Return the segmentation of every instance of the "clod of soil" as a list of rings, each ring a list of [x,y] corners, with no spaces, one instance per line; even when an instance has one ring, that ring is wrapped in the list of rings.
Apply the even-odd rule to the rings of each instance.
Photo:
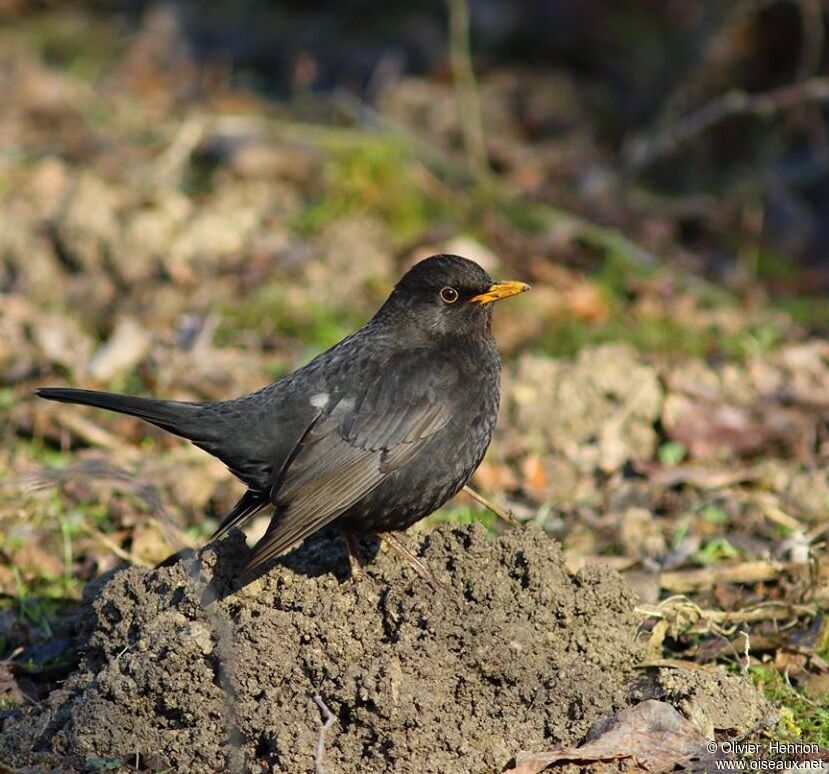
[[[633,665],[639,660],[633,595],[615,572],[594,565],[570,575],[557,545],[539,530],[526,528],[493,539],[480,527],[443,526],[423,538],[420,554],[448,590],[436,592],[393,554],[382,551],[368,563],[366,578],[356,585],[335,576],[347,565],[337,533],[319,534],[245,589],[233,591],[233,580],[244,557],[240,532],[195,557],[149,572],[134,568],[117,573],[94,600],[81,668],[43,706],[6,721],[0,744],[0,756],[21,765],[56,758],[81,770],[94,759],[136,761],[151,768],[172,767],[181,771],[313,771],[322,754],[327,772],[499,772],[517,751],[580,743],[596,718],[630,704]]]

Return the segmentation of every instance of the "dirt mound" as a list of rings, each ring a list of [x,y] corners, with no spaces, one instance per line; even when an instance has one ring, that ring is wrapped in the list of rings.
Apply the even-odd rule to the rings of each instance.
[[[482,528],[444,526],[424,537],[420,554],[449,589],[436,593],[394,555],[379,552],[361,584],[344,582],[333,574],[346,566],[338,534],[320,534],[248,587],[232,593],[232,580],[243,557],[240,532],[196,558],[150,572],[132,568],[116,574],[95,599],[81,669],[42,707],[6,722],[0,752],[20,763],[32,763],[38,752],[52,751],[79,769],[94,759],[139,761],[152,769],[170,766],[182,771],[313,771],[321,737],[327,772],[428,772],[500,770],[518,750],[580,742],[596,718],[629,704],[632,668],[641,655],[636,642],[632,595],[617,574],[597,566],[568,574],[559,547],[537,529],[516,530],[491,539]],[[210,604],[206,581],[223,598]],[[333,716],[325,735],[320,734],[329,709]]]

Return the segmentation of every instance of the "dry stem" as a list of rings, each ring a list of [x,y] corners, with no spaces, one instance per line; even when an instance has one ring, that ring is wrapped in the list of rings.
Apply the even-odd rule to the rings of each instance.
[[[325,703],[321,697],[317,694],[312,697],[315,703],[323,714],[324,721],[321,725],[317,742],[315,746],[314,762],[314,766],[316,774],[324,774],[325,770],[323,765],[325,750],[325,737],[328,731],[335,721],[336,717]]]

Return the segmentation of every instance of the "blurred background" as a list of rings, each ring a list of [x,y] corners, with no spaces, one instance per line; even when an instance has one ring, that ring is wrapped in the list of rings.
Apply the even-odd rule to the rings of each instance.
[[[496,310],[496,333],[507,367],[498,436],[474,484],[522,521],[537,523],[562,542],[573,566],[601,559],[621,570],[651,605],[684,593],[698,606],[736,611],[773,600],[777,608],[752,620],[752,673],[803,737],[829,743],[828,634],[820,612],[829,598],[825,542],[829,529],[829,167],[827,6],[820,0],[456,0],[445,2],[93,2],[0,0],[0,429],[0,635],[2,700],[12,704],[47,691],[56,665],[71,662],[72,613],[86,583],[124,560],[147,567],[206,539],[239,490],[221,465],[201,452],[125,417],[32,401],[33,386],[65,384],[194,400],[226,399],[249,391],[300,365],[356,328],[374,312],[405,268],[430,253],[453,252],[475,259],[494,275],[531,281],[534,291]],[[745,647],[735,630],[695,618],[655,632],[653,653],[731,662]],[[493,531],[505,526],[461,496],[429,521],[482,519]]]

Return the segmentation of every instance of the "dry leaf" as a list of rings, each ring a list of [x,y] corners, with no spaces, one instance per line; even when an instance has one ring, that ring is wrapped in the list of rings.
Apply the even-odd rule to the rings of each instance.
[[[538,500],[543,500],[550,496],[550,492],[544,465],[542,458],[539,455],[531,454],[524,459],[521,464],[521,479],[523,489],[531,496]]]
[[[648,700],[597,722],[588,736],[596,737],[577,748],[556,748],[540,753],[519,753],[516,757],[516,767],[505,770],[504,774],[537,774],[554,764],[577,761],[581,763],[632,759],[648,771],[656,773],[672,771],[678,764],[706,755],[706,739],[694,725],[667,703],[654,700]]]
[[[518,488],[519,484],[518,480],[508,465],[496,463],[488,460],[484,460],[475,472],[474,477],[475,484],[485,492],[508,491]]]

